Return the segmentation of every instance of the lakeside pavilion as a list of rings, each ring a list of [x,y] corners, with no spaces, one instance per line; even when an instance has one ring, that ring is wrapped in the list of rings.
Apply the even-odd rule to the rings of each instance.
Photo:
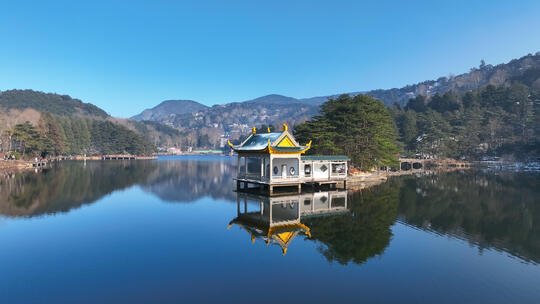
[[[228,144],[238,154],[237,190],[248,189],[249,184],[258,185],[261,191],[268,190],[269,194],[273,195],[275,187],[297,187],[300,194],[302,184],[308,184],[312,186],[326,184],[336,187],[337,183],[342,183],[344,188],[346,187],[348,157],[332,155],[328,156],[320,155],[308,156],[302,155],[311,148],[311,141],[305,145],[300,145],[289,130],[287,124],[283,124],[282,132],[270,132],[269,128],[266,133],[258,133],[254,126],[251,135],[238,145],[232,145],[229,140]]]
[[[300,221],[307,218],[347,213],[347,191],[331,191],[315,192],[274,197],[244,192],[237,192],[237,217],[229,222],[227,229],[234,225],[238,226],[250,234],[252,244],[257,239],[263,240],[268,245],[276,245],[280,247],[284,256],[289,246],[296,236],[303,235],[310,239],[312,230]],[[248,200],[251,207],[258,206],[258,210],[248,211]]]

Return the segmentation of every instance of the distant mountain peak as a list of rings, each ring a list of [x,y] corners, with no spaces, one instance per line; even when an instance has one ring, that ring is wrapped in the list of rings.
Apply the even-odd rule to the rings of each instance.
[[[291,102],[298,102],[299,100],[295,98],[282,95],[278,94],[270,94],[268,95],[262,96],[251,100],[245,101],[243,102],[246,103],[259,103],[278,104],[283,104]]]
[[[178,115],[196,112],[206,109],[208,107],[198,102],[191,100],[165,100],[156,106],[150,109],[146,109],[141,113],[130,118],[140,121],[145,120],[158,121],[162,120],[170,115]]]

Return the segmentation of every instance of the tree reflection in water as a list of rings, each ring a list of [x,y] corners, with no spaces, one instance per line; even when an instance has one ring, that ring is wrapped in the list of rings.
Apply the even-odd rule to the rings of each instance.
[[[540,180],[538,173],[490,172],[470,170],[461,172],[445,173],[416,178],[410,176],[402,178],[403,184],[400,191],[399,208],[400,219],[409,225],[413,225],[422,229],[448,235],[466,240],[480,249],[491,248],[507,252],[524,260],[536,263],[540,263]]]
[[[82,163],[83,162],[66,161],[59,165],[55,165],[40,172],[22,172],[0,178],[0,214],[13,217],[22,216],[32,216],[65,212],[82,205],[91,203],[104,196],[116,190],[120,190],[141,182],[155,169],[155,164],[148,161],[142,161],[135,163],[128,161],[115,161],[105,162],[97,161]]]
[[[304,222],[311,230],[313,240],[320,241],[322,245],[319,250],[328,260],[344,264],[351,262],[359,264],[374,256],[382,254],[390,242],[392,235],[391,227],[396,219],[424,230],[466,240],[477,247],[481,251],[485,249],[493,249],[506,252],[527,262],[540,263],[540,181],[538,174],[507,172],[488,172],[476,170],[461,171],[420,176],[407,176],[391,178],[386,183],[351,194],[349,201],[350,213],[334,217],[313,219]]]
[[[323,218],[307,219],[304,223],[311,228],[312,240],[320,242],[319,251],[331,262],[335,261],[341,264],[353,263],[361,264],[371,257],[383,254],[392,237],[392,232],[390,228],[396,219],[397,215],[400,179],[394,179],[383,184],[351,193],[348,200],[350,213]]]
[[[466,240],[480,249],[491,248],[507,252],[526,261],[540,263],[540,181],[538,174],[469,170],[462,172],[452,172],[421,176],[407,176],[391,178],[384,184],[348,194],[347,207],[349,212],[321,217],[301,217],[301,223],[310,229],[311,239],[319,244],[319,251],[331,262],[360,264],[372,257],[383,254],[392,239],[392,226],[397,220],[421,229]],[[203,197],[232,201],[236,201],[236,193],[232,191],[236,167],[234,158],[178,158],[155,161],[113,161],[63,162],[41,173],[27,172],[0,176],[0,215],[12,217],[28,217],[67,211],[93,202],[110,193],[136,185],[165,201],[174,202],[192,202]],[[304,203],[298,198],[300,206]]]
[[[420,176],[407,176],[391,178],[385,183],[371,188],[349,193],[348,200],[348,213],[323,217],[301,218],[301,223],[310,229],[311,237],[306,239],[320,243],[319,250],[328,261],[343,264],[353,263],[362,264],[371,257],[382,255],[392,239],[392,225],[398,220],[426,231],[466,240],[481,250],[492,249],[506,252],[527,262],[540,263],[540,181],[537,174],[505,172],[487,172],[470,170],[461,172],[451,172]]]
[[[89,161],[85,162],[75,161],[65,161],[39,172],[30,171],[0,176],[0,214],[13,217],[24,216],[28,217],[45,214],[53,214],[59,212],[67,212],[82,205],[92,203],[104,196],[118,190],[125,189],[135,185],[141,185],[144,190],[156,195],[165,201],[174,202],[191,202],[205,196],[210,196],[215,199],[223,199],[234,200],[233,183],[232,176],[236,174],[231,158],[220,158],[201,160],[196,158],[176,159],[161,161]]]

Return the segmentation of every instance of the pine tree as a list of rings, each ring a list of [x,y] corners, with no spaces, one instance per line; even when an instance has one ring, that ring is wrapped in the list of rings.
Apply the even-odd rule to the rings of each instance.
[[[321,115],[295,127],[295,134],[300,141],[313,140],[311,153],[336,154],[346,154],[351,158],[352,164],[362,169],[367,170],[377,166],[396,166],[399,150],[397,144],[397,134],[393,119],[388,110],[381,102],[368,96],[360,95],[355,96],[343,95],[335,99],[331,99],[322,105],[320,111]]]

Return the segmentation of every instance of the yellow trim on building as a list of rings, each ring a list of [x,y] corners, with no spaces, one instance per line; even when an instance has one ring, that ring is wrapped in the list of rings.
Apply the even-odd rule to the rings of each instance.
[[[285,136],[278,144],[277,146],[280,147],[294,147],[296,146],[288,136]]]
[[[271,146],[268,146],[269,153],[272,154],[302,154],[304,153],[312,147],[310,146],[306,147],[304,150],[298,151],[281,151],[277,150]]]
[[[278,233],[275,235],[282,241],[286,244],[288,244],[292,239],[295,235],[295,234],[296,233],[288,231],[290,232],[286,232]]]

